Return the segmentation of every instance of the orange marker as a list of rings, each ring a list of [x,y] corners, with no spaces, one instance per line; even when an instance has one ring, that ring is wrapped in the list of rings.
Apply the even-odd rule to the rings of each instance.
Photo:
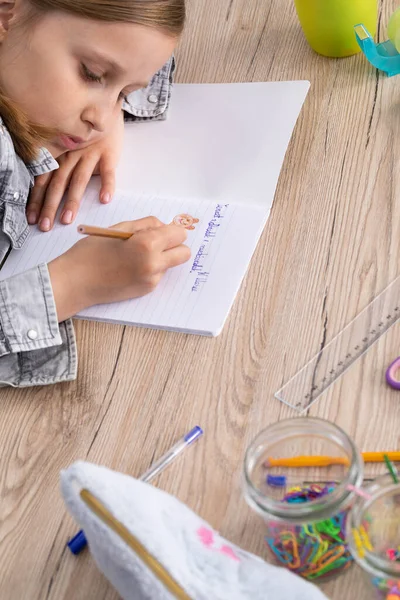
[[[335,465],[342,465],[349,466],[350,462],[346,457],[316,456],[296,456],[298,457],[282,458],[268,458],[264,463],[265,468],[279,467],[325,467]],[[393,452],[363,452],[362,455],[364,462],[372,462],[376,463],[381,462],[385,462],[384,456],[387,455],[392,462],[400,462],[400,452],[395,451]]]
[[[322,467],[334,465],[336,464],[349,465],[349,460],[345,457],[316,456],[297,456],[299,457],[283,458],[277,458],[279,459],[269,458],[264,462],[264,466],[268,468],[277,467]]]

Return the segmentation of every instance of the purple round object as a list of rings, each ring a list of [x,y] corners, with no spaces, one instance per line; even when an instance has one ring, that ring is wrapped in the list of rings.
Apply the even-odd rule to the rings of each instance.
[[[386,380],[388,384],[389,385],[393,388],[397,390],[400,390],[400,381],[395,377],[396,373],[400,368],[400,358],[399,356],[396,360],[391,363],[386,372]]]

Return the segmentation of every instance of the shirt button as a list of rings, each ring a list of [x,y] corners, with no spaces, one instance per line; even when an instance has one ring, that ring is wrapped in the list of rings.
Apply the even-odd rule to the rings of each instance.
[[[33,340],[37,339],[38,335],[38,332],[36,330],[32,329],[30,329],[27,333],[28,338],[32,340]]]
[[[13,195],[13,197],[16,201],[19,197],[21,195],[17,192],[16,191]]]
[[[150,94],[148,97],[148,101],[153,104],[156,104],[158,102],[158,98],[157,95],[153,94]]]

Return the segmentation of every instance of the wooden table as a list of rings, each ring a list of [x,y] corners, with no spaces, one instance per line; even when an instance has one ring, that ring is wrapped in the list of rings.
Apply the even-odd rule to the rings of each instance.
[[[58,488],[60,470],[80,458],[138,475],[194,423],[205,428],[204,438],[160,476],[156,484],[184,501],[230,540],[263,556],[264,546],[258,520],[242,499],[240,476],[245,447],[261,428],[295,413],[273,398],[273,393],[399,273],[400,241],[400,77],[388,79],[371,68],[362,56],[330,61],[313,53],[304,39],[291,0],[197,0],[189,3],[189,24],[179,50],[179,82],[230,82],[310,79],[311,89],[285,159],[271,215],[223,333],[215,339],[78,321],[75,325],[80,352],[79,376],[75,383],[22,390],[2,389],[0,407],[1,466],[0,471],[0,597],[5,600],[116,599],[116,593],[98,571],[88,552],[76,559],[65,548],[66,539],[77,529],[65,510]],[[384,386],[383,369],[399,352],[397,326],[312,407],[308,413],[332,420],[352,435],[362,451],[399,447],[400,396]],[[324,588],[333,600],[367,599],[359,570],[355,568]],[[384,0],[379,17],[381,40],[386,39],[386,25],[397,1]],[[380,466],[366,471],[369,476],[384,469]]]

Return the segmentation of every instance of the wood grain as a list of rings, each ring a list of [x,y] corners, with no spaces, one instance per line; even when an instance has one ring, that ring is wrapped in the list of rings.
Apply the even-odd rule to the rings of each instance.
[[[0,598],[16,600],[117,599],[117,595],[96,568],[88,553],[75,559],[64,547],[76,527],[65,511],[58,488],[59,471],[78,458],[100,463],[137,476],[188,428],[198,423],[207,431],[203,439],[157,479],[157,485],[180,498],[236,544],[265,556],[259,522],[242,499],[240,477],[245,447],[262,427],[295,414],[272,397],[274,392],[329,340],[399,273],[400,240],[400,96],[398,78],[387,79],[370,67],[362,56],[332,61],[312,53],[303,36],[291,0],[190,0],[188,25],[178,52],[180,82],[229,82],[310,79],[311,89],[286,155],[271,215],[223,334],[214,339],[80,321],[75,324],[80,353],[79,377],[75,383],[25,390],[1,389],[0,434],[2,445],[0,464]],[[351,434],[362,451],[399,448],[400,396],[384,386],[383,369],[399,353],[397,326],[310,409],[309,414],[333,420]],[[369,599],[360,572],[356,568],[324,587],[332,600]],[[380,40],[385,39],[386,25],[397,2],[386,0],[380,8]],[[370,465],[367,474],[371,476],[384,470],[381,465]]]

